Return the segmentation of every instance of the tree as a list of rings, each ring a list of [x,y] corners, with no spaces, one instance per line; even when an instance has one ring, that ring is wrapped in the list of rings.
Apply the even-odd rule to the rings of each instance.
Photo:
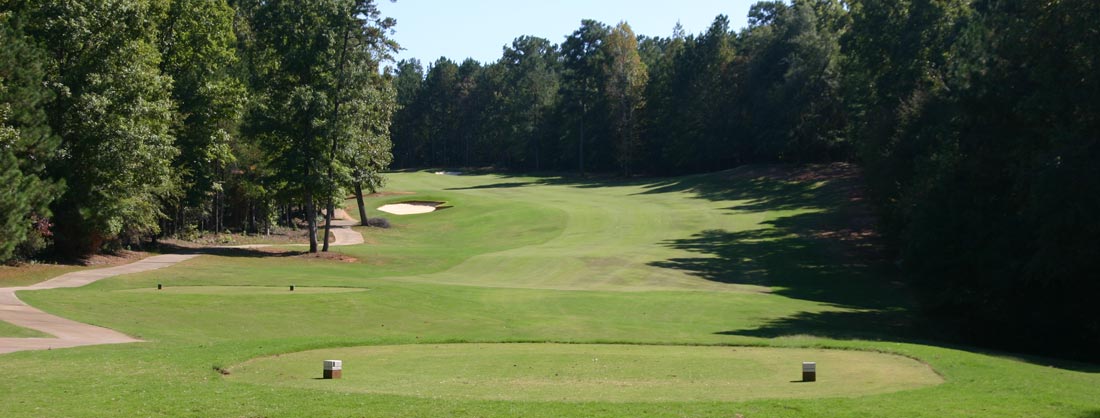
[[[424,74],[423,68],[418,60],[403,60],[397,63],[393,84],[396,91],[397,109],[393,119],[393,134],[395,165],[399,167],[407,167],[423,163],[426,159],[425,152],[427,136],[424,132],[425,124],[421,122],[425,114],[423,108],[425,104],[422,97]]]
[[[542,152],[543,144],[541,139],[545,134],[543,123],[556,104],[559,90],[558,59],[557,47],[548,40],[541,38],[525,36],[515,39],[510,47],[505,47],[501,63],[509,68],[510,84],[513,90],[509,95],[512,120],[511,125],[515,131],[514,136],[522,139],[522,151],[517,154],[524,155],[528,149],[533,155],[533,167],[536,171],[542,168]]]
[[[898,135],[912,154],[893,154],[888,162],[904,155],[913,169],[911,177],[900,177],[899,208],[893,208],[903,222],[898,242],[904,267],[916,284],[927,312],[953,320],[970,340],[1006,347],[1091,359],[1100,340],[1100,321],[1093,312],[1092,295],[1100,291],[1095,273],[1100,267],[1095,255],[1100,249],[1095,238],[1100,229],[1092,214],[1100,210],[1100,107],[1096,100],[1100,85],[1092,74],[1100,42],[1094,23],[1100,16],[1100,5],[1090,2],[1056,2],[1024,1],[1009,3],[975,1],[972,14],[959,23],[959,35],[952,48],[953,61],[944,73],[943,87],[924,99],[925,105],[905,112],[912,121],[902,126]]]
[[[0,238],[0,263],[8,262],[13,257],[30,256],[44,245],[43,241],[50,233],[50,203],[58,193],[58,185],[47,178],[44,164],[57,145],[57,140],[48,127],[43,106],[50,97],[50,90],[43,87],[45,54],[32,45],[23,32],[20,20],[9,12],[0,12],[0,44],[4,45],[0,55]]]
[[[364,92],[363,82],[365,75],[377,70],[377,66],[396,45],[384,37],[393,21],[381,18],[372,0],[330,0],[314,2],[267,2],[257,5],[252,24],[258,46],[268,50],[260,55],[272,57],[276,65],[265,66],[254,80],[261,95],[261,104],[253,110],[252,129],[263,142],[281,176],[286,180],[287,188],[300,196],[305,207],[310,239],[310,252],[317,252],[317,201],[326,203],[331,217],[333,199],[343,194],[339,185],[348,184],[351,170],[336,157],[359,125],[353,121],[360,116],[347,111],[362,108],[354,105],[344,109],[342,105],[360,100]]]
[[[346,196],[341,186],[354,183],[362,209],[360,184],[365,180],[380,176],[379,170],[384,169],[392,159],[389,144],[378,140],[378,132],[372,132],[372,126],[385,125],[380,131],[388,134],[388,122],[392,115],[387,104],[373,103],[384,110],[372,112],[368,102],[372,100],[391,100],[390,95],[371,94],[378,84],[371,82],[378,77],[379,62],[392,60],[392,53],[399,49],[397,44],[385,36],[396,21],[382,18],[372,0],[355,0],[343,5],[334,19],[337,36],[342,36],[336,55],[335,68],[335,85],[332,94],[332,111],[329,132],[331,146],[329,156],[327,177],[330,181],[325,222],[323,251],[328,251],[331,222],[335,209],[335,201]],[[346,149],[355,145],[356,140],[386,148],[358,154],[359,159],[338,159],[337,154],[347,155]],[[369,145],[358,144],[358,148],[370,148]],[[356,170],[360,174],[358,178],[351,176]],[[371,118],[385,118],[383,122]]]
[[[164,13],[164,3],[146,0],[107,0],[91,2],[46,2],[35,11],[36,24],[32,31],[44,45],[50,56],[46,79],[55,92],[47,107],[51,129],[62,139],[58,156],[49,164],[52,177],[66,180],[66,192],[52,206],[57,226],[57,245],[68,254],[86,254],[99,250],[105,242],[119,244],[159,230],[158,220],[162,215],[158,202],[176,189],[176,179],[170,167],[177,153],[170,127],[173,116],[170,94],[171,79],[159,72],[160,57],[157,47],[158,25]]]
[[[458,92],[458,64],[446,58],[440,58],[428,68],[424,84],[425,115],[424,121],[429,147],[429,157],[426,163],[435,166],[446,166],[452,163],[451,154],[455,145],[458,130],[457,121],[460,99]]]
[[[846,121],[840,89],[840,57],[839,34],[834,32],[840,23],[819,21],[816,10],[821,7],[824,13],[831,11],[829,1],[795,1],[791,6],[779,2],[758,3],[753,9],[753,25],[742,34],[749,59],[742,105],[751,122],[744,125],[751,134],[752,151],[759,159],[790,162],[828,161],[844,154],[842,150]]]
[[[916,157],[927,143],[916,138],[906,138],[907,133],[916,132],[909,126],[918,121],[932,99],[942,92],[957,50],[954,46],[961,35],[972,11],[967,0],[934,1],[913,0],[895,2],[853,1],[850,6],[851,26],[841,40],[846,59],[844,84],[852,123],[852,136],[858,138],[857,153],[866,167],[870,195],[877,202],[887,234],[898,236],[905,223],[905,205],[899,204],[903,188],[899,186],[910,182],[915,170]]]
[[[181,181],[184,196],[176,210],[179,223],[188,223],[186,212],[197,211],[203,218],[213,214],[212,230],[220,233],[223,229],[226,171],[235,159],[231,142],[244,106],[245,88],[231,72],[238,60],[234,46],[236,41],[233,24],[234,11],[222,0],[174,0],[171,4],[161,30],[159,45],[163,55],[161,65],[162,71],[173,78],[172,97],[177,106],[179,117],[173,127],[180,153],[172,165]]]
[[[0,42],[4,47],[0,52],[0,238],[0,264],[13,258],[28,257],[45,245],[44,240],[50,234],[49,225],[50,211],[48,205],[59,194],[61,185],[48,178],[45,165],[57,146],[59,140],[51,132],[47,123],[44,106],[50,99],[50,91],[44,85],[45,52],[35,46],[23,31],[22,17],[9,11],[0,11]]]
[[[463,60],[458,69],[456,93],[460,102],[458,112],[456,116],[458,130],[457,135],[461,148],[456,148],[456,161],[462,161],[463,166],[471,168],[472,154],[477,138],[481,116],[480,112],[483,110],[476,94],[478,87],[478,79],[484,67],[478,61],[471,59]]]
[[[390,126],[396,107],[396,92],[389,77],[375,74],[366,88],[366,94],[359,100],[349,103],[349,107],[356,107],[348,113],[359,116],[349,123],[352,137],[342,155],[345,160],[344,164],[351,168],[351,186],[356,197],[361,225],[368,226],[368,220],[364,200],[364,187],[372,194],[383,187],[386,181],[381,172],[387,169],[393,159],[390,135]]]
[[[602,45],[609,31],[608,26],[592,20],[583,20],[579,29],[567,37],[561,48],[563,59],[563,80],[562,99],[565,104],[567,113],[572,121],[571,125],[576,127],[578,157],[577,162],[578,170],[581,174],[585,174],[585,161],[589,159],[591,154],[598,154],[598,150],[590,149],[587,154],[584,147],[589,140],[586,136],[593,136],[593,130],[588,125],[600,126],[599,121],[592,121],[589,116],[594,110],[603,108],[600,94],[601,82],[604,78],[602,72],[603,67]]]
[[[644,104],[644,93],[648,77],[647,70],[638,53],[637,39],[629,25],[622,22],[609,32],[603,45],[606,60],[604,64],[606,76],[604,88],[613,118],[613,131],[616,137],[617,158],[625,176],[631,174],[631,165],[637,157],[638,137],[638,115]]]
[[[252,26],[256,34],[256,46],[266,50],[262,55],[270,56],[273,64],[259,68],[255,83],[260,102],[252,111],[251,128],[263,145],[288,192],[299,196],[305,209],[311,253],[317,252],[317,218],[316,203],[326,184],[328,142],[325,130],[327,118],[331,115],[330,88],[334,85],[333,62],[340,31],[334,31],[328,17],[336,12],[334,2],[267,2],[257,5]]]

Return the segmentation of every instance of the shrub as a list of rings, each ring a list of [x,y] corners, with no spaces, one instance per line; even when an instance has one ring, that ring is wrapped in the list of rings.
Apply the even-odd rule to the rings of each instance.
[[[389,229],[391,225],[387,218],[367,218],[366,226],[378,228]]]

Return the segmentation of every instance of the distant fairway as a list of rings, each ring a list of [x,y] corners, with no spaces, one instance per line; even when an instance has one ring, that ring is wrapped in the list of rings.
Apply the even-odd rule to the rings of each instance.
[[[339,287],[295,287],[292,291],[289,287],[253,286],[171,286],[163,289],[149,288],[120,290],[121,292],[134,293],[153,293],[165,295],[182,294],[207,295],[281,295],[292,296],[306,294],[326,294],[339,293],[360,292],[368,290],[363,288]]]
[[[1011,416],[1094,417],[1100,415],[1100,367],[1010,357],[939,344],[911,318],[911,296],[886,261],[867,256],[857,228],[861,215],[850,192],[854,179],[791,174],[789,168],[751,167],[743,169],[683,178],[615,180],[491,175],[444,176],[425,172],[391,174],[385,195],[367,198],[368,209],[403,201],[446,201],[451,209],[396,217],[371,209],[367,216],[389,218],[392,229],[359,228],[367,243],[335,249],[359,261],[346,262],[245,252],[195,258],[161,270],[109,278],[82,288],[19,292],[19,298],[52,314],[114,329],[147,342],[0,355],[0,417],[197,416],[712,416],[783,417],[826,416]],[[314,381],[328,355],[346,360],[346,378],[338,382]],[[819,361],[820,382],[796,384],[803,360]],[[0,334],[21,332],[0,324]],[[10,278],[24,284],[35,278]]]

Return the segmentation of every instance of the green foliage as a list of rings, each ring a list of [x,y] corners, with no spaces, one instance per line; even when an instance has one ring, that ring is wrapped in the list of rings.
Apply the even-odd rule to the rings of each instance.
[[[248,11],[251,18],[250,27],[256,36],[253,47],[263,49],[255,55],[269,60],[267,64],[254,66],[255,76],[253,80],[259,103],[251,112],[251,132],[260,142],[287,191],[301,199],[306,209],[305,216],[311,231],[311,251],[317,251],[314,231],[316,227],[315,204],[330,202],[345,195],[340,186],[350,184],[355,168],[342,163],[383,166],[385,142],[370,139],[384,133],[383,124],[369,119],[387,116],[386,112],[365,101],[372,99],[371,91],[380,87],[370,79],[376,77],[379,62],[386,59],[396,46],[385,38],[385,33],[393,24],[393,20],[381,19],[373,1],[332,1],[302,3],[259,3]],[[337,156],[347,151],[349,141],[361,141],[378,145],[380,152],[359,155],[377,157],[378,161],[351,161]],[[373,98],[386,97],[375,94]]]
[[[173,79],[172,94],[179,117],[173,129],[177,139],[176,146],[180,152],[173,164],[175,174],[180,177],[183,197],[173,211],[193,210],[214,212],[217,221],[229,167],[236,161],[231,142],[246,98],[243,85],[230,72],[237,63],[233,25],[234,11],[224,1],[188,0],[177,0],[172,2],[161,28],[159,47],[163,55],[161,70]],[[214,230],[221,230],[216,220]]]
[[[1093,2],[915,2],[889,5],[871,2],[853,8],[853,28],[846,40],[855,68],[850,85],[862,86],[853,100],[862,153],[873,179],[872,189],[899,250],[902,266],[917,283],[928,311],[953,321],[970,339],[1006,347],[1092,358],[1089,348],[1100,342],[1100,323],[1091,312],[1091,296],[1100,290],[1095,274],[1097,246],[1094,237],[1100,231],[1091,215],[1100,209],[1097,140],[1098,123],[1095,97],[1100,90],[1092,74],[1096,59],[1100,41],[1091,22],[1100,17],[1100,8]]]
[[[1006,2],[957,0],[860,1],[800,0],[759,2],[750,9],[748,27],[735,33],[722,15],[703,33],[690,36],[677,27],[671,37],[637,37],[623,29],[587,20],[556,49],[536,38],[520,37],[498,62],[475,69],[479,77],[460,77],[454,63],[442,58],[422,82],[418,71],[402,72],[403,96],[394,131],[398,147],[422,150],[396,154],[397,166],[466,164],[520,170],[546,169],[658,174],[715,171],[749,163],[857,160],[867,169],[867,185],[891,252],[922,293],[928,312],[948,318],[974,339],[1034,350],[1079,355],[1100,338],[1100,326],[1087,311],[1086,295],[1096,294],[1095,263],[1097,223],[1089,217],[1100,208],[1097,177],[1095,52],[1100,44],[1088,21],[1097,17],[1096,3],[1075,0]],[[550,93],[550,71],[524,62],[560,68],[556,101]],[[1017,332],[1015,324],[1025,324],[1029,332]],[[1035,308],[1019,309],[1035,298]]]
[[[45,164],[57,145],[57,138],[50,132],[43,109],[50,96],[50,91],[43,86],[44,77],[45,55],[22,31],[22,18],[0,9],[0,44],[5,45],[0,51],[0,239],[0,264],[16,257],[24,258],[31,256],[45,245],[44,241],[51,233],[49,226],[50,211],[48,205],[60,191],[60,185],[46,177]]]
[[[396,108],[397,96],[391,80],[387,77],[380,76],[375,72],[368,82],[364,83],[362,96],[347,104],[349,120],[341,125],[348,127],[348,140],[342,151],[341,158],[344,165],[351,168],[349,183],[354,187],[364,187],[372,193],[382,188],[386,182],[383,173],[389,166],[393,159],[390,135],[390,126]]]
[[[46,78],[56,93],[48,106],[50,126],[62,139],[59,155],[51,162],[52,175],[66,180],[67,188],[64,195],[52,204],[57,220],[58,243],[66,252],[83,254],[100,249],[103,244],[158,231],[159,199],[172,193],[177,184],[169,162],[178,154],[170,128],[173,117],[173,104],[170,98],[171,79],[158,71],[161,57],[157,47],[157,26],[163,15],[165,3],[149,1],[98,1],[84,2],[46,3],[37,10],[35,31],[51,55]]]
[[[707,175],[630,181],[597,181],[566,177],[439,176],[428,173],[397,173],[390,177],[393,190],[419,191],[417,198],[449,200],[456,207],[428,215],[401,217],[394,229],[370,231],[377,243],[340,249],[362,261],[351,263],[247,253],[199,258],[161,270],[108,279],[87,287],[18,293],[20,298],[51,313],[116,329],[149,342],[0,355],[0,415],[7,417],[197,415],[240,416],[673,416],[856,417],[879,416],[948,417],[1087,417],[1096,410],[1100,381],[1096,366],[986,352],[971,347],[910,341],[906,322],[874,320],[887,311],[864,304],[899,299],[899,289],[878,272],[890,262],[866,264],[837,260],[836,241],[822,239],[821,228],[846,211],[847,193],[825,194],[815,180],[782,182],[761,175],[775,166]],[[571,402],[439,398],[457,395],[457,386],[503,375],[504,381],[489,382],[501,395],[517,397],[515,379],[527,365],[556,391],[573,383],[552,378],[588,373],[568,367],[614,360],[610,351],[635,351],[642,355],[667,355],[634,362],[668,372],[655,378],[692,380],[692,375],[668,369],[714,372],[689,354],[706,349],[731,357],[719,367],[745,367],[746,371],[720,379],[725,384],[755,377],[758,363],[736,361],[738,356],[760,353],[759,361],[782,361],[778,375],[766,379],[775,397],[807,392],[813,399],[737,399],[758,389],[704,389],[676,394],[732,401],[634,400]],[[827,385],[848,364],[883,353],[900,354],[928,365],[945,383],[916,390],[855,397],[822,395],[851,385],[873,390],[857,381]],[[403,371],[425,376],[463,373],[465,363],[447,358],[472,360],[465,380],[454,381],[455,392],[431,391],[411,397],[374,392],[345,395],[331,390]],[[244,382],[244,363],[288,362],[281,375],[264,374],[300,387],[260,386]],[[320,381],[322,354],[307,350],[337,349],[362,360],[345,359],[344,381]],[[847,360],[819,360],[819,383],[798,383],[801,355],[849,356]],[[357,287],[367,291],[318,294],[275,293],[264,287],[291,285],[316,288]],[[261,287],[255,291],[155,292],[157,282],[167,286]],[[578,362],[558,361],[551,346],[524,343],[573,343],[561,349],[599,352]],[[421,351],[391,369],[366,362],[392,359],[390,352],[407,348]],[[453,357],[428,351],[441,343],[487,343],[457,346],[471,354]],[[764,286],[721,283],[707,277],[758,280]],[[646,265],[647,260],[677,261],[681,268]],[[632,377],[612,374],[600,387]],[[492,359],[534,361],[506,363],[494,370]],[[377,205],[406,197],[374,197]],[[504,351],[532,348],[519,358]],[[867,292],[843,302],[854,288]],[[616,344],[604,351],[588,343]],[[729,234],[753,239],[715,239]],[[622,383],[615,392],[638,388]],[[599,390],[576,395],[596,397]]]
[[[505,105],[512,112],[505,117],[511,119],[510,125],[513,131],[511,135],[511,161],[518,166],[528,166],[538,170],[543,166],[543,150],[552,138],[548,138],[548,125],[558,101],[560,71],[559,67],[557,46],[542,38],[524,36],[514,40],[510,47],[505,47],[501,63],[508,73],[508,92]],[[527,162],[533,160],[533,164]]]
[[[648,78],[648,72],[638,52],[637,38],[628,24],[623,21],[609,32],[602,46],[606,58],[604,71],[607,75],[603,89],[606,94],[610,109],[618,163],[622,168],[624,175],[630,175],[632,166],[639,153],[639,116],[644,107],[644,93]]]
[[[497,62],[479,67],[465,62],[462,67],[482,76],[464,76],[452,61],[442,58],[424,75],[409,62],[398,70],[402,100],[395,127],[398,166],[491,165],[511,170],[574,169],[578,171],[617,171],[625,175],[697,172],[727,168],[750,162],[790,161],[799,162],[840,160],[848,157],[847,120],[840,83],[840,37],[848,25],[847,14],[838,2],[825,0],[787,5],[781,2],[761,3],[752,10],[754,26],[740,33],[732,32],[727,18],[720,15],[703,35],[687,35],[678,27],[671,38],[637,37],[625,22],[613,27],[588,19],[558,47],[543,38],[518,37]]]

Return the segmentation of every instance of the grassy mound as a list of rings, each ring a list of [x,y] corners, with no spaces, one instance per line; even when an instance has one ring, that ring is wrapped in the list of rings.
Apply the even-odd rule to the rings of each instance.
[[[590,402],[597,401],[624,402],[733,401],[773,398],[806,398],[867,395],[917,388],[942,383],[942,379],[924,364],[905,357],[870,352],[812,349],[794,349],[733,347],[557,344],[451,344],[360,347],[308,351],[254,360],[232,370],[231,378],[245,382],[295,388],[404,395],[432,398],[462,398],[504,400]],[[345,376],[340,381],[317,381],[321,359],[343,359]],[[817,360],[820,376],[817,382],[800,382],[802,360]]]

